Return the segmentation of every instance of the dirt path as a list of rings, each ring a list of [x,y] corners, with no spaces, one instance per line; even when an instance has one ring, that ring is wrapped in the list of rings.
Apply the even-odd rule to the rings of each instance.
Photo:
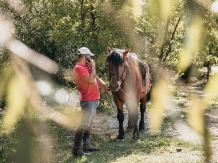
[[[116,115],[112,116],[109,116],[103,113],[98,113],[94,121],[92,132],[98,135],[105,136],[106,136],[113,139],[117,136],[118,127],[118,123]],[[206,115],[209,129],[211,136],[211,143],[213,155],[211,161],[211,163],[218,163],[218,110],[218,106],[215,105],[213,109],[214,110],[210,110],[204,115]],[[184,123],[182,124],[178,124],[167,129],[169,134],[172,135],[176,136],[177,138],[181,140],[181,139],[186,141],[201,140],[201,137],[198,135],[190,128]],[[179,91],[186,95],[184,96],[189,96],[189,94],[194,93],[198,94],[199,96],[203,96],[203,90],[202,85],[204,85],[204,82],[200,82],[198,83],[186,85],[184,84],[179,87]],[[124,114],[125,115],[124,126],[126,129],[127,125],[128,115],[126,111]],[[189,105],[190,102],[187,100],[185,106]],[[179,98],[178,98],[173,99],[179,103]],[[176,131],[175,128],[179,128]]]

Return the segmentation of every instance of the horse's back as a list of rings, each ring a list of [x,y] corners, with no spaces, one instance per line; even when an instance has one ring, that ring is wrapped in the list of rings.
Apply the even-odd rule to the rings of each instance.
[[[141,95],[140,99],[141,98],[147,94],[150,90],[150,74],[149,67],[147,63],[139,60],[139,67],[141,72],[142,78],[142,91]]]

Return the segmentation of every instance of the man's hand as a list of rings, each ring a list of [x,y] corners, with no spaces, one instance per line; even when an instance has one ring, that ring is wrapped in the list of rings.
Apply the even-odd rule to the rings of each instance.
[[[90,67],[94,67],[95,69],[95,61],[91,58],[90,57],[90,62],[86,61],[86,64],[90,66]]]
[[[107,92],[105,93],[108,93],[109,94],[111,90],[110,89],[107,85],[104,85],[103,89]]]

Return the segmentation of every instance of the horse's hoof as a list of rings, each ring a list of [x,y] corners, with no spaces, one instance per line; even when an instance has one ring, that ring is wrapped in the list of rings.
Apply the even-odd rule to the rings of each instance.
[[[117,139],[117,142],[124,142],[124,139]]]
[[[136,143],[140,143],[141,142],[140,138],[135,139],[137,138],[133,138],[133,139]]]
[[[139,129],[139,133],[140,132],[144,133],[147,132],[147,129]]]
[[[133,137],[133,140],[138,143],[141,142],[139,137]]]
[[[137,138],[136,143],[140,143],[141,141],[142,140],[138,139]]]
[[[145,127],[141,127],[140,129],[139,127],[139,131],[144,131],[145,129]]]

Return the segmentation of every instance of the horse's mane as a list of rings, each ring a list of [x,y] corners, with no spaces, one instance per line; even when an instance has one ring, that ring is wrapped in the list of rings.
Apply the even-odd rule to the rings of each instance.
[[[124,63],[124,58],[122,52],[124,52],[124,50],[120,49],[113,49],[108,56],[106,60],[107,62],[111,62],[114,66],[115,64],[116,69],[118,70],[119,65],[122,65],[123,61]],[[129,56],[130,57],[126,57],[126,61],[128,65],[128,70],[130,74],[128,74],[132,77],[134,77],[138,78],[139,72],[139,68],[138,63],[136,59],[136,58],[131,56],[131,52]]]
[[[118,66],[122,64],[124,61],[123,54],[117,49],[113,50],[112,50],[108,56],[106,60],[106,62],[112,62],[112,64],[116,66],[118,69]]]

